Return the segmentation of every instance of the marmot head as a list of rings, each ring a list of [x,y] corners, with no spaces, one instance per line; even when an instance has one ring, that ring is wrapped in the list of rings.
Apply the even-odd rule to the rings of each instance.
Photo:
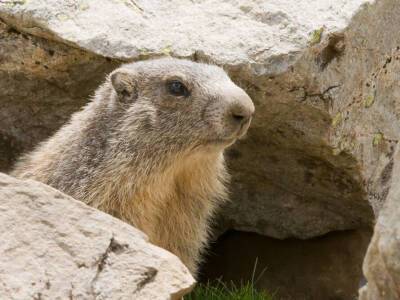
[[[159,143],[164,146],[174,146],[190,148],[199,148],[203,147],[222,149],[232,144],[247,132],[254,110],[253,102],[243,90],[233,83],[224,71],[217,66],[170,58],[164,58],[133,63],[124,65],[110,74],[109,78],[112,88],[111,96],[112,104],[123,109],[122,124],[125,134],[124,139],[137,138],[144,139],[149,143],[154,143],[155,148]],[[146,136],[138,136],[129,132],[140,129]]]

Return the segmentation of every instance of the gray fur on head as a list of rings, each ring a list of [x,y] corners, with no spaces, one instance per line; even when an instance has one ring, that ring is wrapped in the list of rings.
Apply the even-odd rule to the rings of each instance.
[[[88,204],[113,215],[137,227],[146,233],[152,242],[173,252],[195,273],[200,253],[206,242],[209,220],[219,203],[226,198],[224,184],[228,177],[224,167],[223,150],[247,132],[254,109],[253,103],[244,91],[234,84],[222,69],[216,66],[169,58],[125,64],[108,76],[104,84],[97,90],[93,99],[83,110],[74,114],[69,123],[64,126],[52,137],[40,145],[36,150],[22,158],[13,172],[18,177],[35,179],[48,184]]]

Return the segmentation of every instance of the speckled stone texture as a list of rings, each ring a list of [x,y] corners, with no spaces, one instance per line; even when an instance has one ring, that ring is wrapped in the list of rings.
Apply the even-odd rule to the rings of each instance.
[[[1,240],[0,251],[0,298],[5,299],[50,299],[140,299],[144,300],[153,299],[165,300],[179,299],[191,289],[195,282],[187,269],[176,256],[149,243],[146,236],[138,230],[106,214],[96,210],[44,184],[30,180],[26,181],[19,180],[0,173],[0,236]]]
[[[365,276],[369,283],[360,290],[360,300],[395,300],[400,299],[400,206],[400,183],[398,180],[400,172],[400,166],[398,163],[400,160],[400,152],[396,152],[394,159],[397,162],[393,172],[395,180],[389,193],[385,204],[381,212],[374,230],[374,234],[365,258],[363,268]]]

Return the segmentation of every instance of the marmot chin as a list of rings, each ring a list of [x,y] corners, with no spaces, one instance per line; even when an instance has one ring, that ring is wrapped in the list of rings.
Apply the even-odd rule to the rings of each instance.
[[[18,162],[12,174],[17,177],[34,179],[54,187],[89,205],[99,209],[125,221],[140,229],[148,235],[151,242],[176,254],[195,276],[201,252],[206,244],[210,219],[216,209],[226,198],[225,184],[228,178],[224,163],[223,151],[246,133],[255,108],[248,95],[230,80],[226,73],[217,66],[170,58],[163,58],[126,64],[112,72],[98,89],[89,104],[73,115],[70,121],[51,137]]]

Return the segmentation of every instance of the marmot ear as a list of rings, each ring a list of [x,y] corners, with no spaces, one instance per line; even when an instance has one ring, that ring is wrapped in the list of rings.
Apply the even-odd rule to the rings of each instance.
[[[111,74],[110,79],[113,87],[117,93],[119,101],[125,103],[130,103],[137,99],[138,95],[137,90],[136,78],[134,73],[127,70],[118,70]]]

